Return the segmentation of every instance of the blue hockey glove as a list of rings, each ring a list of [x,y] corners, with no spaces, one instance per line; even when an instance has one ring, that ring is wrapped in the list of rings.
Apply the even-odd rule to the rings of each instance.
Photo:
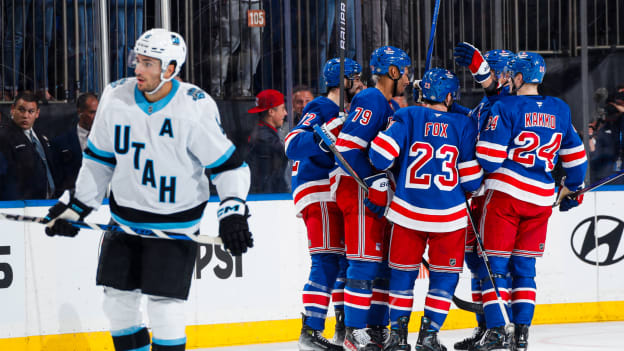
[[[364,201],[365,206],[379,217],[383,217],[385,215],[385,211],[389,201],[388,202],[390,187],[390,182],[385,173],[379,173],[364,179],[364,181],[368,187],[368,193],[367,197]]]
[[[581,204],[583,200],[584,194],[582,194],[574,198],[568,195],[572,192],[566,187],[560,187],[558,196],[559,202],[559,208],[561,212],[567,211]],[[577,189],[577,190],[581,190],[582,186]]]
[[[247,249],[253,247],[253,240],[252,235],[249,230],[247,219],[250,217],[249,210],[244,200],[232,196],[221,201],[219,208],[217,212],[217,217],[219,221],[219,237],[222,239],[224,248],[230,252],[232,256],[240,256],[247,251]]]
[[[92,208],[88,206],[71,196],[70,201],[66,204],[60,200],[55,205],[50,208],[48,213],[44,219],[46,226],[45,231],[48,236],[56,236],[54,235],[73,237],[77,235],[79,231],[79,228],[75,227],[66,220],[77,221],[83,221],[86,216],[92,211]]]
[[[455,60],[458,65],[468,67],[477,83],[484,83],[490,76],[490,69],[489,65],[479,50],[472,45],[466,42],[462,42],[457,45],[454,50],[454,54]]]

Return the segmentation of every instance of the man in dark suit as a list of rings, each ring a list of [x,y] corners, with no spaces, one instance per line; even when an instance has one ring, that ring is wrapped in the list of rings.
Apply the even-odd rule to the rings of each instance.
[[[38,101],[34,94],[27,92],[22,92],[17,95],[10,111],[10,121],[0,127],[0,200],[47,199],[59,197],[63,187],[56,185],[61,183],[61,173],[55,170],[56,156],[52,151],[50,142],[46,136],[32,129],[40,111]]]

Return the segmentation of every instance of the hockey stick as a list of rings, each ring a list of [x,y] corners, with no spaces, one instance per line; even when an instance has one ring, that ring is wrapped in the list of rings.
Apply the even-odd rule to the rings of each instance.
[[[124,225],[98,224],[67,220],[71,225],[77,228],[108,231],[140,236],[156,237],[166,239],[193,241],[202,244],[222,244],[221,238],[212,236],[175,233],[171,232],[166,232],[159,230],[153,230],[141,228],[129,227]],[[30,222],[44,224],[47,222],[43,217],[35,217],[0,213],[0,219],[24,222]]]
[[[339,30],[337,31],[339,46],[339,52],[340,64],[339,75],[340,79],[339,84],[339,107],[340,115],[344,114],[344,73],[345,53],[347,42],[347,35],[346,37],[347,27],[346,23],[347,15],[347,7],[346,0],[341,0],[335,4],[339,7],[336,13],[339,26]]]
[[[430,67],[430,61],[432,54],[433,49],[436,30],[440,4],[440,0],[436,0],[433,17],[432,20],[430,36],[429,40],[426,60],[425,65],[425,73]]]
[[[551,207],[555,207],[559,205],[561,201],[564,197],[569,197],[574,199],[580,195],[593,190],[609,183],[623,176],[624,176],[624,169],[611,175],[607,177],[603,178],[592,184],[587,187],[571,192],[559,197],[556,201]]]
[[[474,313],[483,314],[483,307],[481,304],[460,299],[460,298],[455,295],[453,295],[452,299],[455,305],[460,309],[470,312]],[[425,268],[429,270],[429,263],[423,257],[422,263]]]
[[[487,255],[484,249],[484,246],[481,237],[474,221],[473,215],[469,204],[467,199],[465,200],[467,215],[468,213],[469,220],[473,229],[477,243],[481,252],[481,256],[487,269],[488,277],[494,289],[496,296],[497,301],[505,322],[505,326],[506,330],[510,325],[511,327],[510,319],[505,306],[498,289],[494,281],[490,263]]]
[[[336,148],[335,144],[322,128],[317,123],[313,127],[315,133],[317,133],[327,145],[336,158],[337,161],[357,183],[364,191],[368,192],[368,187],[364,182],[357,174]],[[453,300],[457,307],[464,310],[475,313],[483,313],[482,307],[478,304],[463,300],[454,295]],[[425,267],[429,270],[429,264],[423,257],[422,262]]]

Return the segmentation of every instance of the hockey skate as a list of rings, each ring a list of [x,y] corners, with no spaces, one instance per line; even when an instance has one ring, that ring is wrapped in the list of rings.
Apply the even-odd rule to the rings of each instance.
[[[409,316],[402,316],[397,320],[398,328],[390,330],[390,335],[387,342],[384,346],[384,351],[410,351],[411,348],[407,341],[408,334],[408,330]]]
[[[517,351],[526,351],[528,346],[528,337],[529,325],[523,324],[517,324],[515,330],[515,346],[514,350]]]
[[[375,325],[368,328],[369,335],[371,335],[372,341],[382,346],[382,350],[383,348],[385,351],[385,347],[390,339],[390,332],[386,326]]]
[[[303,314],[303,325],[301,331],[300,337],[298,343],[298,347],[300,351],[342,351],[342,346],[334,344],[328,340],[322,335],[322,331],[313,329],[306,325],[305,322],[306,317]]]
[[[344,341],[343,346],[344,350],[351,351],[383,351],[383,346],[375,342],[372,337],[368,328],[358,329],[347,327]]]
[[[469,337],[465,339],[454,344],[454,350],[469,350],[475,343],[481,339],[486,330],[485,323],[481,323],[473,330],[473,334]]]
[[[505,331],[505,327],[501,326],[502,327],[497,327],[486,330],[482,338],[477,342],[468,350],[473,351],[492,351],[496,350],[505,351],[511,351],[513,343],[513,331],[509,333]]]
[[[336,318],[335,331],[334,336],[332,341],[334,344],[341,345],[344,343],[345,334],[346,332],[346,328],[344,322],[344,311],[342,310],[336,310],[335,312]]]
[[[416,345],[415,346],[415,351],[447,351],[446,347],[441,344],[438,338],[438,332],[430,329],[431,320],[428,317],[424,316],[421,319],[421,324]]]

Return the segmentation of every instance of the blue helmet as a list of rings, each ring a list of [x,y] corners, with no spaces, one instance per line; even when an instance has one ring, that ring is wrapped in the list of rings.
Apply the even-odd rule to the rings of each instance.
[[[510,61],[510,69],[514,77],[517,73],[522,73],[524,83],[542,83],[542,81],[546,71],[546,67],[545,62],[542,56],[536,53],[521,51]]]
[[[484,57],[487,62],[493,71],[495,71],[495,74],[499,74],[505,72],[509,68],[508,65],[512,58],[515,56],[514,53],[508,50],[503,50],[497,49],[495,50],[491,50],[485,53]]]
[[[372,74],[381,75],[387,74],[390,66],[394,65],[400,69],[411,66],[411,60],[406,52],[398,48],[391,46],[385,46],[375,49],[371,55],[370,64]]]
[[[326,62],[323,71],[323,76],[325,80],[327,87],[336,87],[340,85],[340,58],[332,58]],[[345,58],[344,65],[344,76],[348,79],[353,79],[361,73],[361,65],[357,62],[349,58]]]
[[[422,92],[422,99],[438,102],[444,102],[448,93],[451,93],[452,98],[456,100],[458,95],[459,87],[459,80],[453,72],[442,68],[433,68],[427,71],[426,71],[420,83],[420,87]]]

